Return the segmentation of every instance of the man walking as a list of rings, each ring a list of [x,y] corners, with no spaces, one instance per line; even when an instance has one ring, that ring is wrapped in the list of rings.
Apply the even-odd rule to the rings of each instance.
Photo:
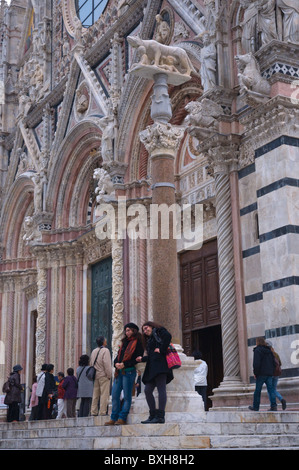
[[[270,411],[276,411],[277,409],[275,391],[272,384],[272,376],[274,375],[275,363],[275,359],[270,347],[267,344],[263,337],[258,337],[256,340],[256,347],[254,348],[253,365],[253,370],[256,381],[256,386],[253,399],[253,406],[249,406],[250,410],[258,411],[260,406],[260,400],[262,388],[264,383],[266,384],[271,406]]]

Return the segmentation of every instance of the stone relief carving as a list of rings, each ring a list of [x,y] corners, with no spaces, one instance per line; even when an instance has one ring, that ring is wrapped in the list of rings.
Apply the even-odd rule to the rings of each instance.
[[[115,193],[113,183],[109,174],[104,168],[96,168],[93,174],[93,178],[97,180],[97,186],[95,190],[97,204],[99,204],[106,201],[112,199]]]
[[[45,362],[46,342],[46,331],[47,295],[47,270],[43,268],[39,268],[37,272],[37,313],[38,311],[36,330],[36,372],[38,373],[41,369],[42,364]]]
[[[271,87],[267,80],[262,77],[260,70],[259,65],[256,59],[252,53],[246,53],[248,54],[234,56],[236,61],[238,69],[238,79],[240,87],[240,93],[241,95],[249,105],[254,106],[258,105],[262,103],[269,98]]]

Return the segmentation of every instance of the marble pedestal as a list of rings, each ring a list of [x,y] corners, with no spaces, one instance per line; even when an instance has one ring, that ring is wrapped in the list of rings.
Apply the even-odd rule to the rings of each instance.
[[[202,398],[195,390],[193,379],[193,373],[195,369],[199,365],[200,361],[195,361],[192,357],[188,357],[184,354],[180,345],[174,344],[181,358],[182,364],[181,368],[173,370],[174,380],[170,382],[167,386],[166,422],[195,422],[201,419],[205,412]],[[148,406],[143,392],[144,388],[144,384],[142,384],[142,393],[133,399],[131,414],[136,414],[141,416],[147,418],[148,414]],[[154,393],[156,400],[156,405],[158,408],[158,395],[156,389]],[[139,370],[143,372],[145,365],[138,365]],[[133,416],[132,420],[136,421]]]

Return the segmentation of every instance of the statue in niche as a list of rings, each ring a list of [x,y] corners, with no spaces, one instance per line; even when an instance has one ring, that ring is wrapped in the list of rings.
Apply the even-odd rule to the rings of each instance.
[[[105,116],[98,120],[99,126],[102,130],[101,153],[104,164],[112,160],[113,160],[113,144],[115,136],[115,132],[116,128],[115,118],[112,111]]]
[[[162,44],[169,44],[170,40],[170,27],[168,23],[163,18],[159,13],[157,16],[156,14],[157,30],[155,38],[156,36],[156,41]]]
[[[244,15],[243,20],[240,26],[242,27],[242,36],[241,40],[242,48],[244,53],[255,52],[255,47],[257,30],[258,16],[257,1],[247,0],[240,0],[240,5],[244,10]]]
[[[75,16],[73,22],[74,20],[74,37],[76,45],[83,45],[83,41],[82,37],[83,33],[83,29],[82,24],[78,17]]]
[[[97,168],[94,170],[93,177],[94,179],[98,180],[96,189],[95,190],[97,204],[99,204],[108,200],[113,197],[115,192],[111,178],[108,172],[103,168]]]
[[[43,186],[43,182],[41,176],[38,174],[36,174],[31,178],[34,183],[34,203],[35,213],[38,213],[42,211],[42,206]]]
[[[203,47],[201,50],[201,54],[200,59],[201,67],[200,72],[201,80],[204,92],[208,91],[216,85],[216,49],[215,44],[211,41],[209,32],[204,32],[202,36],[203,42]]]
[[[279,27],[283,41],[299,44],[299,4],[298,0],[277,0],[278,14],[281,14],[278,18]]]
[[[260,0],[257,5],[258,13],[258,33],[260,37],[260,42],[262,46],[268,43],[272,40],[278,38],[276,26],[276,19],[275,15],[276,7],[276,0]]]
[[[18,174],[25,173],[28,168],[28,158],[26,152],[23,151],[22,148],[18,148],[16,152],[16,156],[19,162],[18,170]]]
[[[191,72],[197,73],[192,64],[185,50],[179,47],[165,45],[153,40],[144,40],[136,36],[128,36],[127,39],[130,45],[138,51],[141,56],[140,62],[132,64],[131,71],[132,71],[141,65],[153,66],[159,69],[165,65],[165,58],[170,56],[173,57],[176,63],[176,67],[177,73],[190,76]]]

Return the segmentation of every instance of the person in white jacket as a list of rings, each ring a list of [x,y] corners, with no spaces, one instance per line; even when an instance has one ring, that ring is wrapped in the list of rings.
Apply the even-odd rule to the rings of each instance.
[[[195,389],[202,397],[204,403],[204,407],[207,412],[207,382],[208,366],[206,362],[202,359],[202,353],[199,351],[194,351],[193,354],[194,359],[200,361],[198,366],[194,371],[194,381]]]

